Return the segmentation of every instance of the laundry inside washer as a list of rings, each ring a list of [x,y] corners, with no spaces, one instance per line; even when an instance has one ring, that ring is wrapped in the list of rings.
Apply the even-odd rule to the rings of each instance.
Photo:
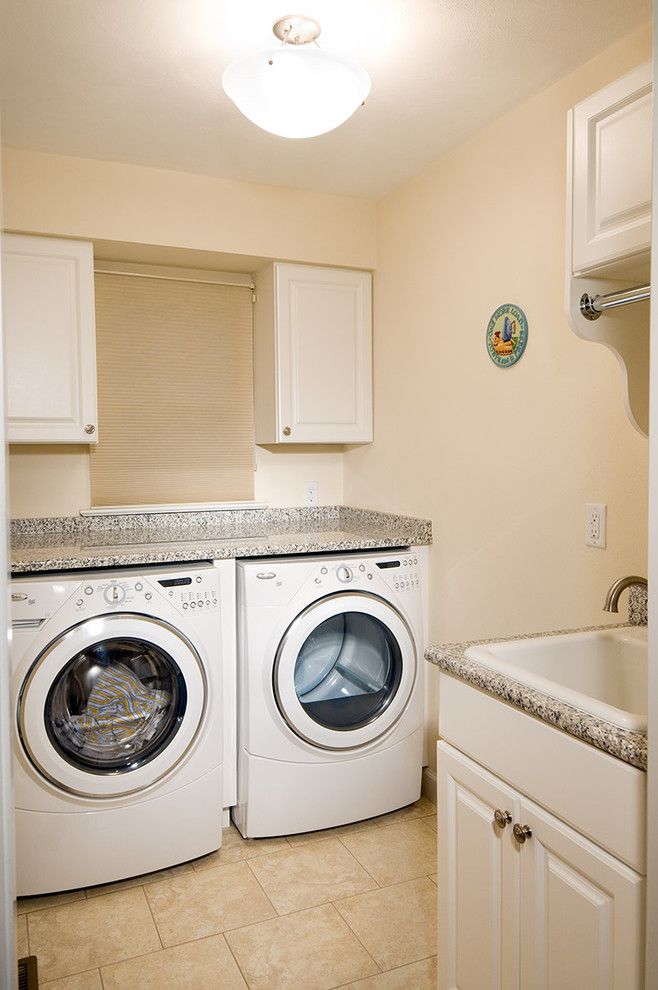
[[[53,743],[69,761],[79,762],[91,769],[120,771],[149,761],[165,748],[180,726],[186,708],[186,690],[181,672],[173,659],[154,645],[135,640],[117,639],[97,643],[75,656],[55,680],[46,700],[44,711],[46,729]]]

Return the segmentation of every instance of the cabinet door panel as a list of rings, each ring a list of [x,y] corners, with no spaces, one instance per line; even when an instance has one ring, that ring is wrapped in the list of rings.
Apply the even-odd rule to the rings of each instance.
[[[97,439],[96,418],[95,323],[93,300],[93,261],[91,244],[57,239],[7,235],[4,242],[3,273],[6,354],[8,438],[10,442],[93,442]],[[91,435],[84,430],[93,425],[94,431]]]
[[[371,334],[371,279],[369,273],[285,265],[277,265],[279,424],[279,440],[290,442],[355,442],[372,439]]]
[[[573,271],[587,271],[650,249],[651,232],[652,132],[652,66],[647,63],[601,90],[574,108],[573,119]]]
[[[644,879],[535,804],[521,800],[520,821],[531,828],[532,836],[518,849],[521,868],[521,986],[538,990],[639,990],[642,986],[642,960]]]
[[[439,825],[438,829],[439,857],[438,885],[439,895],[439,990],[511,990],[517,986],[518,954],[518,856],[511,840],[511,823],[501,830],[494,823],[495,809],[509,812],[513,820],[517,819],[518,798],[513,790],[445,743],[438,744]]]

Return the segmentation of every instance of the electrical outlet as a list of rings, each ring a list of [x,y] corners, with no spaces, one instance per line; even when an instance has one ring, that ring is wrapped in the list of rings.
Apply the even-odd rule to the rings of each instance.
[[[605,504],[586,504],[585,509],[585,545],[598,548],[606,548],[606,522],[607,508]]]
[[[304,489],[304,504],[307,506],[314,506],[318,505],[318,486],[317,482],[310,482],[305,484]]]

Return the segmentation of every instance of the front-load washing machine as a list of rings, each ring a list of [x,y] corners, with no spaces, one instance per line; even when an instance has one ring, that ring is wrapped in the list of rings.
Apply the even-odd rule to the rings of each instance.
[[[301,557],[238,562],[238,801],[232,816],[244,837],[272,836],[323,829],[384,814],[418,800],[421,786],[423,719],[423,643],[426,558],[422,549],[354,555]]]
[[[233,622],[233,610],[222,616],[219,573],[211,563],[17,578],[12,583],[12,665],[15,706],[14,770],[17,894],[30,895],[104,883],[161,869],[208,853],[220,847],[222,809],[221,620]]]

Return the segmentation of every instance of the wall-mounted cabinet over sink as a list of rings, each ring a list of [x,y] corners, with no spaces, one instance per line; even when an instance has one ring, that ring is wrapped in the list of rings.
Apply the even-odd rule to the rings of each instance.
[[[647,62],[576,105],[568,114],[566,289],[566,308],[571,327],[580,338],[604,344],[614,352],[620,364],[624,400],[629,418],[641,433],[648,434],[649,358],[649,307],[646,301],[622,305],[615,298],[614,305],[598,318],[580,309],[584,294],[593,299],[621,293],[628,299],[627,289],[648,285],[650,274],[652,174],[652,64]],[[634,293],[633,298],[646,298],[646,294]]]
[[[90,242],[7,234],[3,239],[2,266],[6,359],[7,431],[9,443],[94,443],[98,440],[97,419],[93,247]]]
[[[255,334],[255,434],[257,444],[300,443],[334,444],[372,441],[372,343],[371,276],[369,272],[274,263],[256,275]]]
[[[573,149],[573,244],[572,269],[575,274],[590,271],[649,250],[651,237],[652,129],[652,65],[646,63],[579,103],[571,113]]]

